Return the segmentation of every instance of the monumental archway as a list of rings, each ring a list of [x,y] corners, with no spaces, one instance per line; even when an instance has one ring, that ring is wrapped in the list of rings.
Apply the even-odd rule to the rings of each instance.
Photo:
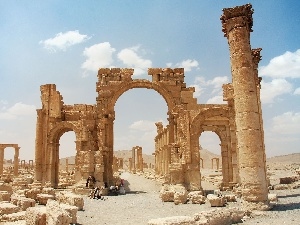
[[[42,109],[37,109],[36,156],[36,171],[35,175],[36,182],[49,183],[52,187],[57,185],[57,173],[55,169],[57,142],[59,136],[68,129],[72,129],[76,134],[76,164],[79,177],[83,182],[90,173],[95,177],[97,182],[101,184],[105,182],[112,185],[113,179],[113,126],[115,114],[114,109],[115,102],[126,91],[133,88],[150,88],[161,94],[168,106],[168,124],[165,128],[157,122],[157,130],[155,156],[155,161],[161,163],[156,168],[156,172],[165,176],[165,180],[171,184],[180,184],[189,190],[201,190],[199,143],[200,133],[206,130],[212,131],[219,135],[221,142],[221,148],[224,174],[223,187],[231,186],[235,183],[240,183],[241,190],[244,201],[267,204],[267,190],[265,155],[260,96],[260,80],[257,73],[258,63],[260,59],[260,49],[251,49],[250,38],[253,22],[252,16],[253,10],[250,4],[237,7],[224,9],[221,17],[223,34],[228,40],[231,64],[232,82],[223,86],[223,99],[228,103],[224,105],[200,105],[193,96],[194,87],[186,87],[184,80],[184,70],[180,68],[149,68],[147,73],[152,77],[152,81],[132,79],[133,69],[107,68],[99,68],[98,75],[96,105],[64,105],[62,97],[53,83],[41,86]],[[76,123],[76,128],[65,126],[64,122]],[[169,163],[161,164],[162,160]]]

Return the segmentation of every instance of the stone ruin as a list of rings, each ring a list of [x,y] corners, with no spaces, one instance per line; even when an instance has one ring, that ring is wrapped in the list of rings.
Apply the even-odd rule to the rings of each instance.
[[[115,111],[115,103],[122,94],[133,88],[144,88],[156,90],[165,100],[168,108],[168,118],[169,124],[164,128],[161,122],[156,123],[157,129],[157,135],[155,139],[155,175],[164,177],[164,184],[161,193],[162,201],[174,201],[175,204],[184,203],[188,200],[196,204],[201,204],[205,201],[201,183],[201,165],[203,161],[200,155],[200,147],[199,138],[202,132],[211,131],[217,134],[221,142],[221,164],[223,178],[220,189],[224,191],[237,188],[236,192],[248,204],[253,204],[255,209],[266,209],[269,203],[263,126],[260,96],[260,83],[261,79],[258,75],[258,64],[261,58],[260,54],[261,48],[251,49],[250,38],[253,22],[252,18],[253,10],[251,4],[224,9],[221,18],[224,35],[228,40],[231,64],[232,83],[223,84],[223,99],[228,104],[198,104],[197,99],[192,96],[195,91],[194,87],[186,87],[183,68],[148,68],[148,75],[152,76],[152,81],[132,78],[134,70],[126,68],[100,68],[98,72],[98,80],[96,84],[97,97],[94,105],[79,104],[71,105],[64,104],[62,96],[53,83],[40,86],[41,94],[42,108],[37,110],[36,138],[34,172],[34,182],[23,182],[15,183],[15,190],[4,183],[0,183],[0,196],[2,200],[11,202],[0,202],[0,215],[3,220],[3,215],[23,212],[14,216],[18,218],[26,218],[26,223],[33,224],[38,221],[45,221],[49,224],[56,224],[58,217],[64,219],[68,223],[76,223],[76,211],[83,209],[83,198],[70,192],[59,192],[55,190],[61,186],[61,176],[66,177],[59,169],[59,139],[65,132],[74,131],[76,138],[76,148],[75,167],[72,173],[72,182],[66,182],[65,186],[84,183],[89,175],[93,175],[97,181],[95,185],[102,186],[106,183],[113,186],[115,180],[114,173],[123,167],[123,159],[114,157],[113,143]],[[143,169],[142,147],[137,146],[132,148],[132,157],[129,163],[130,170],[134,173]],[[235,196],[215,193],[206,195],[212,206],[223,206],[225,201],[235,201]],[[19,149],[18,145],[0,144],[0,174],[3,174],[3,156],[5,147],[15,147],[14,174],[18,175]],[[37,203],[48,206],[46,208],[32,207]],[[214,159],[215,163],[218,170],[219,164],[219,159]],[[204,220],[209,212],[200,216]],[[66,161],[66,171],[69,166]],[[31,206],[31,210],[24,211]]]
[[[155,139],[155,170],[157,174],[163,174],[168,184],[182,184],[187,191],[202,190],[201,183],[199,143],[199,137],[203,131],[214,131],[219,137],[221,142],[222,172],[223,176],[222,189],[230,189],[239,183],[244,200],[251,202],[266,204],[268,191],[266,176],[266,160],[264,144],[264,136],[260,96],[260,83],[261,79],[258,75],[258,64],[261,58],[260,54],[261,48],[251,49],[250,40],[250,33],[252,29],[252,6],[248,4],[243,6],[225,9],[221,18],[224,35],[228,40],[231,61],[232,83],[223,84],[223,98],[228,104],[198,104],[197,99],[193,97],[195,89],[191,87],[186,87],[183,68],[148,68],[148,74],[152,77],[152,81],[132,78],[134,70],[117,68],[100,68],[98,72],[98,81],[96,85],[97,96],[95,105],[78,104],[72,105],[65,105],[62,96],[56,89],[54,84],[41,85],[41,92],[42,108],[37,110],[35,161],[35,182],[43,185],[47,184],[54,188],[58,186],[59,160],[59,139],[66,131],[74,131],[76,136],[75,182],[84,181],[91,173],[96,179],[97,184],[101,185],[105,182],[113,184],[113,144],[115,112],[115,103],[121,95],[130,89],[137,88],[144,88],[156,90],[165,100],[168,108],[168,118],[169,124],[164,128],[162,124],[157,123],[157,135]]]

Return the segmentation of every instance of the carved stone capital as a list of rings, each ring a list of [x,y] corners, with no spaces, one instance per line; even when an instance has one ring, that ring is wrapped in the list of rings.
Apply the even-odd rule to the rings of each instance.
[[[222,22],[222,31],[224,32],[224,36],[227,37],[229,32],[233,29],[240,27],[247,27],[249,30],[249,32],[253,32],[252,31],[253,20],[252,15],[254,11],[251,4],[246,4],[246,5],[234,7],[235,8],[227,8],[223,9],[223,14],[220,19]]]

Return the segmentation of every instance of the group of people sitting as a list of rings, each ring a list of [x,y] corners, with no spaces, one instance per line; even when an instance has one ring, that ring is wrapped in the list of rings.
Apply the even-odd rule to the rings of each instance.
[[[103,198],[102,193],[101,191],[103,188],[102,186],[101,189],[99,187],[95,187],[95,188],[91,190],[89,197],[92,199],[97,199],[104,200],[104,196]]]
[[[109,189],[108,186],[107,182],[105,182],[103,187],[99,188],[99,186],[95,186],[96,180],[91,174],[87,179],[86,183],[86,187],[90,188],[92,189],[89,195],[90,198],[93,199],[99,199],[104,200],[103,194],[103,190],[108,188],[108,195],[112,195],[125,194],[124,184],[124,180],[122,179],[118,182],[116,182],[114,186],[110,186]]]

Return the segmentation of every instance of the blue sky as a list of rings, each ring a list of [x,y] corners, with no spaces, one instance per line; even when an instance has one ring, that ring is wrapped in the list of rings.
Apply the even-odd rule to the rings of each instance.
[[[39,85],[52,83],[57,85],[57,89],[62,94],[65,104],[96,104],[96,92],[97,68],[102,67],[122,67],[135,68],[134,79],[151,79],[147,74],[148,67],[185,67],[185,83],[196,88],[195,96],[199,103],[222,103],[222,84],[231,82],[229,54],[227,39],[223,37],[220,18],[223,8],[231,7],[248,3],[248,1],[200,1],[196,0],[186,1],[155,0],[135,1],[122,0],[118,1],[28,1],[0,0],[0,139],[0,143],[17,143],[20,147],[20,159],[34,159],[36,114],[36,109],[41,107]],[[300,16],[299,12],[300,0],[275,1],[268,0],[262,1],[251,1],[254,9],[253,17],[254,21],[251,43],[252,48],[262,47],[262,60],[259,65],[259,75],[263,77],[261,95],[265,136],[266,153],[268,157],[299,152],[300,140]],[[123,94],[116,103],[116,112],[114,144],[116,149],[129,149],[137,145],[142,146],[144,152],[150,154],[154,152],[154,137],[156,133],[155,122],[162,121],[166,126],[167,118],[167,106],[163,98],[156,91],[144,89],[132,89]],[[60,157],[75,155],[74,132],[68,132],[60,139]],[[206,131],[200,138],[201,145],[214,152],[220,153],[219,141],[216,135]],[[13,158],[13,149],[7,147],[4,158]]]

